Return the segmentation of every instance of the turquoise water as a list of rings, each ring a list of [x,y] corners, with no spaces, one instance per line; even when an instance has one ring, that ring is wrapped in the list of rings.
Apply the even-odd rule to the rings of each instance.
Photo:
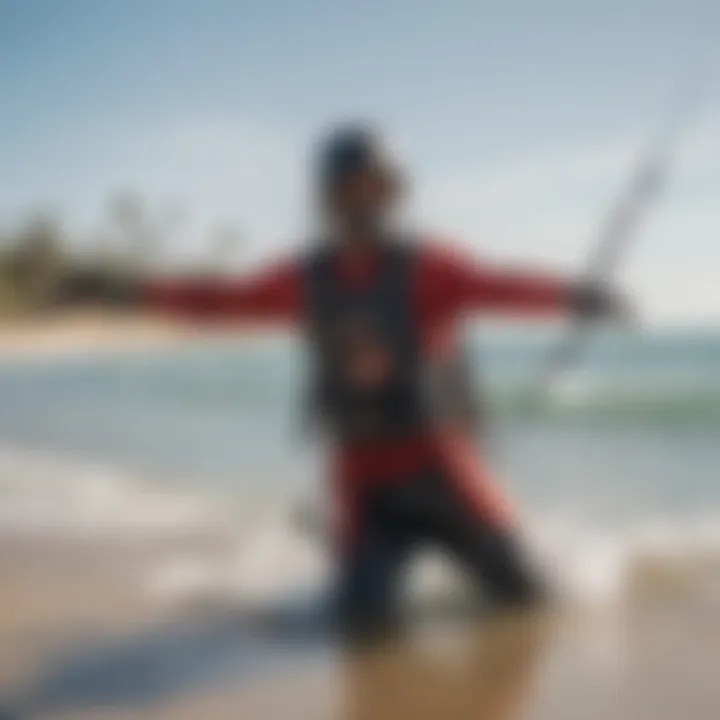
[[[568,507],[577,512],[616,516],[639,512],[681,512],[720,506],[720,330],[607,334],[592,337],[573,371],[544,393],[530,395],[554,339],[546,332],[481,333],[471,347],[475,368],[482,377],[491,419],[490,454],[495,471],[526,506],[547,508]],[[302,375],[300,356],[292,343],[274,341],[205,345],[179,351],[25,364],[7,364],[0,368],[0,444],[52,452],[62,456],[104,463],[173,483],[240,494],[259,491],[280,496],[323,475],[311,446],[302,439],[298,408]]]

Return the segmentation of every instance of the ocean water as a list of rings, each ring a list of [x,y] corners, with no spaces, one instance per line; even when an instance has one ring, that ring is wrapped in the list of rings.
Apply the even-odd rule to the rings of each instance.
[[[0,527],[109,531],[165,528],[216,521],[219,513],[240,535],[263,508],[264,518],[304,496],[321,496],[325,479],[317,449],[309,439],[300,412],[302,357],[291,339],[273,339],[199,344],[196,347],[151,353],[15,363],[0,366]],[[468,346],[474,370],[479,374],[490,423],[486,441],[488,464],[524,512],[533,543],[546,558],[573,571],[573,581],[585,586],[613,586],[640,554],[675,558],[720,553],[720,330],[596,333],[584,347],[573,370],[538,392],[537,381],[556,336],[551,331],[505,331],[474,330]],[[292,547],[292,530],[282,526],[282,513],[277,511],[271,535]],[[253,528],[257,540],[270,532]]]

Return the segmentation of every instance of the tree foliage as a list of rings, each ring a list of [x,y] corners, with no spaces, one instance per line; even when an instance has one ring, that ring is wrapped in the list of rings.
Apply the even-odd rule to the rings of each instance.
[[[58,215],[43,211],[30,212],[13,227],[0,235],[0,312],[7,314],[43,312],[57,307],[62,303],[63,291],[76,278],[91,275],[108,279],[137,279],[150,273],[161,260],[169,241],[178,230],[183,215],[176,205],[160,210],[151,210],[142,196],[131,192],[122,192],[111,197],[106,206],[102,225],[89,240],[73,237],[66,231]],[[204,260],[196,269],[205,274],[227,267],[241,246],[241,235],[234,225],[226,223],[215,227],[208,235]]]

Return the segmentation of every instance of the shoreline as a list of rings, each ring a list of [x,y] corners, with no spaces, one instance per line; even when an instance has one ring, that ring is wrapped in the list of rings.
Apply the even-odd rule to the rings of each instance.
[[[91,308],[27,316],[0,316],[0,363],[10,362],[70,359],[111,354],[141,353],[146,351],[181,349],[198,342],[226,343],[242,339],[252,341],[274,335],[274,329],[251,321],[200,323],[152,313],[123,313]],[[689,325],[685,326],[653,326],[644,328],[642,332],[656,334],[690,334],[715,331],[716,326]],[[501,334],[512,338],[516,331],[512,324],[502,326]],[[485,331],[493,332],[493,324],[485,324]]]
[[[20,318],[0,318],[0,362],[10,362],[65,359],[110,354],[124,354],[155,350],[180,349],[200,341],[229,342],[240,339],[253,339],[268,334],[248,324],[214,325],[201,327],[193,323],[177,321],[169,318],[150,314],[117,314],[94,310],[84,310],[43,316]]]

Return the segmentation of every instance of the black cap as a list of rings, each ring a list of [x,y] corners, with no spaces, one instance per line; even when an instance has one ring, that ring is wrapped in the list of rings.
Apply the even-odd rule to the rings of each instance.
[[[356,124],[344,126],[332,132],[321,145],[318,161],[318,182],[324,192],[329,191],[359,172],[372,168],[380,168],[394,175],[394,169],[388,157],[378,132],[368,125]]]

